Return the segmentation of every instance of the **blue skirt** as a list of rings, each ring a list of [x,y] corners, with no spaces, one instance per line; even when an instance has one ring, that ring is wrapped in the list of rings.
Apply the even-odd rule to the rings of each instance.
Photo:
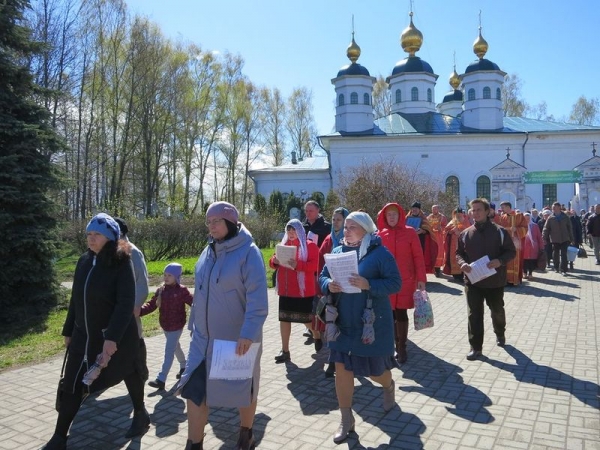
[[[343,352],[332,350],[330,352],[329,362],[344,364],[344,368],[348,371],[353,372],[354,376],[372,377],[373,376],[381,376],[386,370],[390,370],[394,368],[399,368],[399,365],[393,356],[384,356],[370,357],[351,355]]]
[[[181,393],[181,397],[192,401],[198,406],[200,406],[205,402],[206,396],[207,373],[206,372],[206,361],[204,360],[194,371],[187,382],[183,387]]]

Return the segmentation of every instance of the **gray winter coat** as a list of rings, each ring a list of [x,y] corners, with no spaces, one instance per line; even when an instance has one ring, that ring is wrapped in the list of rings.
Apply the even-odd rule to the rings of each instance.
[[[215,380],[210,378],[213,343],[215,339],[236,341],[240,338],[250,339],[255,343],[262,343],[262,329],[268,313],[268,299],[265,267],[261,252],[253,242],[251,234],[243,225],[239,223],[239,233],[233,238],[220,242],[210,242],[200,256],[195,269],[195,287],[193,304],[190,314],[190,324],[192,335],[186,369],[179,383],[179,388],[183,388],[196,368],[206,359],[207,379],[206,403],[210,406],[229,407],[247,407],[257,398],[259,392],[261,347],[254,368],[253,378],[244,380]]]

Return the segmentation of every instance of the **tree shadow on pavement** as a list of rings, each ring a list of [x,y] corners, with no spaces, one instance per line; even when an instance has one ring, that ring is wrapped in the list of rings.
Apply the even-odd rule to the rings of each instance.
[[[179,433],[179,424],[186,422],[187,418],[185,411],[185,400],[174,395],[174,390],[169,391],[158,391],[161,398],[155,406],[154,410],[151,414],[151,418],[156,430],[156,436],[161,437],[166,437]]]
[[[402,366],[403,378],[412,380],[421,386],[403,386],[398,389],[407,392],[424,394],[441,402],[449,404],[446,408],[450,413],[472,422],[486,424],[495,421],[494,417],[487,409],[492,403],[490,398],[480,390],[465,383],[463,379],[459,374],[463,369],[459,366],[450,363],[419,347],[413,342],[409,353],[410,361]]]
[[[462,295],[464,291],[464,283],[453,282],[449,280],[448,281],[454,284],[451,285],[447,284],[428,280],[427,283],[427,291],[431,293],[437,293],[455,295]]]
[[[209,417],[209,423],[211,424],[214,435],[219,439],[223,441],[223,445],[220,448],[224,450],[233,448],[237,442],[240,427],[238,410],[229,408],[211,408],[211,413]],[[259,413],[255,415],[252,431],[257,447],[263,438],[268,423],[272,418],[264,413]]]
[[[505,292],[513,292],[518,295],[540,297],[544,297],[566,301],[572,301],[579,300],[579,297],[574,295],[560,292],[557,292],[556,288],[565,288],[574,289],[579,288],[578,284],[571,282],[566,278],[560,280],[536,278],[534,281],[530,281],[517,287],[512,287]]]
[[[503,348],[509,355],[515,359],[516,364],[511,364],[488,358],[482,360],[495,367],[512,373],[516,380],[520,382],[538,385],[542,387],[563,391],[569,393],[586,405],[600,410],[600,386],[592,382],[582,380],[575,378],[570,375],[548,366],[535,363],[526,355],[512,345],[507,345]]]
[[[349,448],[356,449],[380,450],[387,449],[399,449],[420,450],[425,447],[420,437],[424,432],[426,428],[424,423],[414,414],[402,411],[400,405],[395,406],[392,410],[387,413],[383,411],[381,402],[375,402],[375,408],[371,404],[375,396],[378,400],[382,397],[381,387],[372,385],[364,379],[366,384],[356,389],[357,393],[368,384],[373,387],[376,393],[370,392],[368,397],[371,402],[365,399],[360,400],[355,396],[355,401],[353,407],[357,415],[361,417],[364,422],[376,427],[389,437],[388,442],[380,444],[376,447],[365,447],[360,441],[361,431],[366,431],[366,426],[359,424],[356,425],[356,432],[349,435],[348,442]]]
[[[335,392],[335,383],[334,378],[325,378],[324,369],[324,362],[322,358],[317,357],[309,367],[303,368],[298,367],[294,362],[286,362],[286,376],[289,381],[287,387],[291,393],[298,402],[303,415],[324,414],[328,414],[333,410],[338,409],[337,400]]]

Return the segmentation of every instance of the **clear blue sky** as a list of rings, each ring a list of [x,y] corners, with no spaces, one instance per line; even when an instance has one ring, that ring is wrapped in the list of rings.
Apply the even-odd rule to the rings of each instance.
[[[320,134],[329,133],[334,123],[334,91],[331,82],[341,67],[347,64],[346,49],[351,40],[352,14],[355,22],[355,39],[363,51],[359,61],[374,76],[388,76],[397,62],[406,56],[399,43],[399,36],[409,23],[410,0],[254,0],[167,0],[126,0],[131,12],[145,16],[159,25],[166,37],[194,42],[206,51],[232,52],[245,60],[244,72],[255,84],[279,88],[286,97],[296,87],[305,86],[312,90],[315,120]],[[532,106],[546,100],[548,113],[559,119],[568,119],[572,106],[582,94],[589,98],[600,98],[600,2],[596,0],[466,0],[449,2],[444,0],[415,0],[413,4],[414,24],[424,34],[424,43],[417,55],[429,63],[438,75],[435,97],[437,104],[450,89],[448,78],[453,68],[453,53],[456,52],[456,69],[460,75],[476,57],[471,50],[477,36],[481,9],[483,34],[489,45],[486,58],[496,63],[505,72],[518,75],[523,82],[521,96]]]

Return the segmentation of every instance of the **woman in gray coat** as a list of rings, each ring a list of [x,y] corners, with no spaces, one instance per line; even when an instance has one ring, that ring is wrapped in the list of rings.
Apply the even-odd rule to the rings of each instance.
[[[236,449],[252,449],[255,445],[252,430],[259,388],[261,347],[256,357],[252,378],[239,380],[210,379],[214,340],[236,341],[236,355],[245,355],[253,343],[262,343],[262,330],[268,311],[267,283],[264,263],[261,252],[253,242],[251,234],[238,219],[238,212],[234,205],[224,202],[215,202],[207,209],[206,220],[210,235],[208,244],[200,256],[195,268],[195,288],[193,304],[190,315],[190,325],[192,335],[186,369],[181,378],[178,388],[183,398],[187,398],[188,434],[187,450],[201,449],[210,406],[239,408],[241,427]]]

